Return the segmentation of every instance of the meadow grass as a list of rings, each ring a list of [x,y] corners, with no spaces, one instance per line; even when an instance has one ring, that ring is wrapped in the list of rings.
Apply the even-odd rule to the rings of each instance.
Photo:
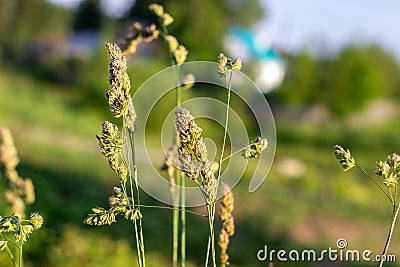
[[[370,140],[383,140],[385,136],[391,136],[396,132],[391,121],[373,131],[347,129],[339,125],[331,125],[328,135],[320,126],[292,124],[281,125],[278,118],[277,130],[281,140],[277,148],[277,159],[288,156],[301,159],[307,167],[307,174],[298,178],[288,178],[282,175],[274,164],[266,183],[256,192],[248,195],[246,177],[235,189],[235,197],[242,200],[236,206],[236,222],[239,232],[233,237],[231,251],[231,261],[239,265],[258,266],[254,256],[254,248],[259,248],[266,242],[280,246],[303,246],[322,247],[333,242],[337,236],[352,234],[342,230],[328,232],[321,227],[316,231],[321,234],[320,238],[308,241],[305,245],[299,237],[293,237],[293,230],[306,227],[309,218],[317,218],[319,222],[334,221],[339,224],[355,225],[365,230],[374,229],[370,237],[356,236],[351,243],[354,247],[363,246],[379,251],[387,233],[386,224],[392,213],[381,208],[385,200],[372,184],[357,172],[343,173],[337,166],[328,147],[337,142],[342,142],[341,136],[351,136],[346,145],[354,147],[358,161],[366,167],[371,161],[371,156],[364,153],[366,147],[371,148],[377,160],[386,156],[388,150],[396,145],[393,141],[381,147],[370,146]],[[16,90],[20,91],[24,106],[12,105],[1,98],[6,105],[0,105],[0,121],[2,125],[10,124],[22,162],[19,167],[21,174],[31,176],[35,183],[38,197],[34,207],[46,215],[47,224],[44,230],[47,235],[53,236],[52,247],[43,244],[45,237],[34,233],[32,240],[39,239],[33,246],[28,246],[27,263],[41,259],[42,266],[56,266],[56,258],[50,258],[50,250],[61,249],[69,231],[79,231],[81,238],[77,242],[84,244],[89,243],[89,239],[104,238],[113,244],[119,239],[125,240],[124,231],[128,231],[128,227],[113,227],[109,235],[106,231],[73,226],[70,223],[83,220],[87,205],[98,203],[109,190],[111,173],[105,165],[105,161],[98,154],[93,132],[97,132],[98,124],[92,122],[92,118],[83,116],[79,118],[88,128],[84,131],[74,128],[74,124],[66,128],[60,127],[60,121],[69,121],[80,113],[54,90],[38,90],[36,80],[26,76],[17,80],[13,88],[2,84],[1,89],[4,95],[11,97]],[[169,211],[147,211],[149,224],[145,231],[152,231],[146,248],[150,258],[159,258],[165,265],[169,260],[169,252],[162,246],[157,246],[157,240],[165,237],[164,232],[170,230],[158,221],[171,221]],[[90,143],[91,149],[85,150],[67,149],[62,142],[48,142],[26,137],[33,128],[67,136],[72,135],[74,139]],[[191,226],[188,231],[192,241],[188,246],[188,264],[201,263],[203,255],[199,256],[194,252],[203,249],[202,237],[195,228],[205,233],[204,220],[189,216],[187,224]],[[30,116],[19,116],[19,110],[27,108],[25,112],[37,105],[37,98],[46,100],[41,102],[45,109],[59,120],[43,121],[36,117],[33,121]],[[99,266],[101,261],[107,262],[108,258],[101,255],[89,246],[83,246],[85,253],[98,256]],[[65,215],[59,212],[58,207],[64,204],[74,208]],[[400,242],[395,237],[391,247],[394,252],[400,249]],[[103,115],[92,111],[100,124]],[[153,205],[158,203],[150,199],[144,199]],[[248,263],[240,255],[247,255]],[[8,264],[8,259],[3,260],[1,264]],[[60,253],[56,257],[65,260]],[[20,77],[15,72],[12,77]],[[82,188],[90,189],[87,193]],[[350,134],[339,134],[342,131]],[[234,245],[241,243],[247,246]],[[18,81],[25,80],[21,85]],[[347,186],[351,180],[352,186]],[[53,105],[56,101],[60,105]],[[374,167],[368,169],[373,172]],[[373,197],[376,201],[369,201]]]
[[[393,121],[388,123],[370,132],[367,128],[355,129],[335,123],[328,125],[329,132],[319,125],[284,123],[277,125],[280,141],[277,151],[277,160],[286,157],[300,159],[306,167],[306,172],[296,177],[287,177],[274,166],[264,186],[252,195],[247,192],[248,181],[245,176],[235,190],[235,197],[241,201],[236,203],[235,215],[238,232],[231,240],[230,257],[233,266],[259,266],[254,253],[266,243],[279,247],[305,248],[330,246],[341,235],[351,235],[351,246],[365,246],[369,249],[380,250],[381,239],[386,233],[385,223],[392,213],[381,210],[385,199],[377,194],[374,185],[357,173],[342,174],[333,160],[330,148],[333,143],[344,141],[351,146],[369,153],[360,153],[357,158],[360,163],[371,161],[371,154],[377,155],[377,160],[383,158],[388,150],[397,150],[395,139],[398,130],[393,127]],[[95,266],[108,266],[118,264],[132,264],[131,240],[125,237],[130,225],[122,223],[122,227],[111,227],[109,232],[70,225],[83,219],[87,205],[106,204],[102,196],[110,194],[112,172],[105,167],[106,161],[99,157],[94,137],[99,125],[104,119],[104,113],[98,113],[99,108],[77,106],[74,98],[63,89],[10,70],[0,71],[0,85],[2,96],[0,100],[0,125],[7,125],[13,130],[23,163],[20,170],[34,178],[39,196],[35,207],[47,214],[48,224],[46,233],[53,233],[55,239],[48,241],[45,236],[37,236],[41,241],[28,248],[28,266],[34,266],[34,261],[41,261],[41,266],[65,266],[64,261],[72,266],[89,264],[90,258],[96,258]],[[146,252],[149,266],[164,266],[170,263],[170,251],[164,246],[156,244],[162,239],[172,243],[171,237],[166,237],[164,233],[171,230],[159,221],[173,223],[169,211],[150,210],[146,212],[147,219],[143,230],[149,234],[146,238]],[[206,219],[188,216],[186,220],[187,228],[186,236],[190,237],[185,257],[188,266],[202,264],[205,255],[197,252],[204,250],[208,228]],[[366,231],[373,229],[368,237],[360,233],[346,232],[345,228],[334,224],[348,224],[351,229],[360,228]],[[64,251],[72,246],[71,239],[82,246],[80,250],[71,250],[71,255],[64,255]],[[93,240],[99,240],[107,249],[94,248]],[[394,238],[391,248],[396,251],[400,248],[400,242]],[[149,197],[143,196],[145,203],[161,205]],[[320,236],[305,236],[312,232],[309,227],[314,227]],[[111,260],[106,253],[114,253],[118,260]],[[249,175],[253,167],[251,163],[247,171]],[[105,102],[98,105],[107,110]],[[188,92],[185,98],[196,93]],[[67,212],[59,207],[69,207]],[[138,168],[145,168],[138,161]],[[0,256],[0,264],[6,263]],[[316,224],[308,226],[311,221]],[[370,201],[372,195],[375,201]]]

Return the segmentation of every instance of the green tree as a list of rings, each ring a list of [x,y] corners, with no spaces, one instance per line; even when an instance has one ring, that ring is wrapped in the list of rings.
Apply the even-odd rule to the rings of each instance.
[[[27,1],[19,0],[15,0],[11,1],[7,0],[0,0],[0,44],[3,45],[7,44],[7,46],[16,49],[24,47],[26,43],[39,35],[48,32],[60,32],[68,30],[70,24],[71,16],[70,12],[53,5],[44,0],[31,0]]]
[[[101,13],[99,0],[84,0],[80,5],[75,15],[73,26],[74,31],[81,30],[100,30],[102,18],[102,14]]]
[[[319,58],[306,51],[289,56],[288,61],[288,70],[283,84],[280,90],[276,94],[279,99],[287,103],[301,105],[306,105],[318,103],[322,103],[326,106],[334,113],[340,116],[343,116],[362,107],[375,97],[388,97],[399,96],[398,89],[400,85],[399,67],[393,55],[384,50],[378,45],[359,46],[349,45],[340,50],[337,54]]]
[[[318,83],[317,76],[318,78],[318,68],[319,63],[317,60],[309,51],[304,50],[297,54],[293,55],[288,58],[288,65],[289,67],[285,77],[285,79],[279,92],[278,93],[279,98],[290,103],[295,104],[306,104],[310,103],[314,101],[314,92]]]
[[[331,61],[327,70],[325,78],[327,82],[325,88],[320,88],[319,93],[322,95],[315,98],[320,98],[331,110],[340,115],[344,115],[351,111],[361,108],[373,98],[379,96],[383,97],[388,96],[389,92],[393,90],[396,82],[391,73],[399,71],[392,56],[377,46],[358,47],[356,46],[349,46],[341,50],[337,56]]]

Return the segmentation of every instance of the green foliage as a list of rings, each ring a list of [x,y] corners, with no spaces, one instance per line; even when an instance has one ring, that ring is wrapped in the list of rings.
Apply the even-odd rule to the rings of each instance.
[[[277,93],[281,99],[290,103],[300,104],[304,105],[316,103],[323,103],[333,112],[338,115],[342,116],[359,109],[375,97],[391,97],[396,95],[398,91],[397,89],[400,85],[399,75],[400,69],[393,56],[375,44],[368,46],[347,46],[337,53],[326,58],[317,58],[306,51],[303,51],[289,58],[289,67],[287,75],[280,92]]]
[[[100,3],[98,0],[94,0],[88,1],[84,0],[86,1],[82,1],[75,15],[73,26],[74,31],[75,30],[99,30],[101,26],[101,21],[102,16],[100,8]]]
[[[281,89],[279,93],[280,98],[290,103],[303,104],[307,104],[313,101],[314,93],[313,91],[317,88],[317,79],[318,63],[314,57],[307,51],[303,51],[298,54],[292,55],[289,59],[289,66],[287,74]]]
[[[386,95],[389,89],[385,83],[385,79],[389,79],[388,75],[381,72],[378,57],[370,52],[370,48],[347,47],[340,52],[336,58],[334,58],[328,67],[329,76],[325,78],[326,80],[326,86],[321,92],[323,102],[327,104],[330,109],[336,113],[342,115],[354,110],[358,109],[364,106],[366,102],[379,95]]]
[[[381,251],[382,237],[387,234],[387,219],[391,217],[391,212],[382,208],[385,198],[377,192],[375,186],[356,172],[343,173],[328,148],[337,141],[356,151],[357,161],[361,164],[382,159],[386,156],[386,151],[399,151],[398,136],[398,124],[394,120],[373,130],[353,129],[341,124],[326,123],[323,127],[305,123],[289,123],[279,120],[277,132],[280,140],[275,163],[267,180],[268,186],[262,186],[256,193],[248,194],[248,178],[246,174],[235,189],[236,205],[236,218],[237,234],[231,239],[230,260],[240,266],[260,266],[254,254],[255,249],[261,249],[264,244],[274,248],[316,248],[325,249],[327,245],[334,246],[334,239],[345,234],[352,235],[354,231],[336,227],[344,224],[351,229],[364,229],[371,225],[375,231],[369,235],[352,236],[351,243],[352,248],[367,247],[377,253]],[[133,266],[137,260],[132,254],[132,245],[125,235],[133,227],[122,219],[120,225],[107,226],[103,229],[75,225],[85,218],[88,206],[107,205],[104,195],[113,193],[109,189],[114,183],[114,173],[107,168],[105,160],[100,157],[94,136],[104,116],[97,113],[95,109],[81,111],[71,104],[70,96],[59,90],[51,90],[53,85],[37,81],[23,74],[3,71],[0,75],[0,84],[2,95],[0,99],[0,125],[9,125],[15,135],[21,158],[21,173],[30,175],[34,180],[38,197],[33,208],[46,214],[46,224],[42,230],[33,233],[26,247],[25,266],[61,267],[76,266]],[[171,223],[170,212],[146,208],[145,232],[147,241],[148,266],[168,266],[170,262],[170,249],[165,245],[170,243],[169,227]],[[201,266],[206,238],[203,233],[208,230],[204,219],[189,215],[187,219],[189,242],[187,252],[188,266]],[[289,178],[280,173],[279,160],[285,157],[292,157],[301,160],[307,167],[306,174],[297,178]],[[0,266],[11,266],[6,253],[0,253]],[[392,245],[394,250],[399,247],[398,237],[394,237]],[[205,119],[201,125],[206,133],[209,126]],[[149,198],[145,198],[143,203],[160,204]],[[350,180],[359,181],[349,186]],[[311,266],[307,262],[298,266]],[[134,78],[144,78],[135,73]]]
[[[1,0],[0,3],[1,8],[0,25],[0,44],[2,45],[6,44],[14,49],[18,48],[17,50],[21,49],[25,46],[27,42],[34,38],[49,32],[54,32],[67,31],[70,27],[71,13],[67,11],[55,6],[44,0],[15,1]]]

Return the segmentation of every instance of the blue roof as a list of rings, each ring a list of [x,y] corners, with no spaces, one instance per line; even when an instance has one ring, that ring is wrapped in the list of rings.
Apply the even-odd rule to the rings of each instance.
[[[255,38],[253,33],[246,29],[241,27],[232,27],[229,31],[229,33],[239,39],[242,44],[245,45],[248,50],[253,57],[257,59],[263,60],[267,59],[274,60],[282,60],[281,56],[274,50],[271,46],[265,49],[260,49],[256,47],[255,42]]]

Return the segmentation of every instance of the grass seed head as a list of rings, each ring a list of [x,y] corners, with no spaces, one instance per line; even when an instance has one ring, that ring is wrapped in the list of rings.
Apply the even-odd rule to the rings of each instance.
[[[259,156],[262,152],[262,151],[266,149],[268,145],[268,143],[267,139],[259,137],[258,137],[250,144],[245,146],[243,152],[242,151],[242,156],[247,159],[251,158],[255,158]]]
[[[220,258],[221,266],[229,265],[228,261],[229,257],[227,253],[227,249],[229,244],[229,238],[234,235],[235,227],[234,222],[234,218],[232,214],[234,207],[234,199],[233,194],[230,188],[226,183],[222,183],[222,190],[223,196],[221,200],[220,215],[221,220],[223,225],[220,233],[219,238],[218,244],[221,250]]]
[[[160,16],[161,24],[166,27],[167,27],[173,23],[174,21],[173,17],[169,14],[167,13],[165,13]]]
[[[226,57],[223,53],[220,53],[218,57],[218,64],[217,71],[220,75],[221,77],[225,77],[228,72],[233,71],[231,70],[237,71],[241,70],[242,66],[242,63],[240,58],[235,59],[234,61],[230,58]]]
[[[149,10],[153,13],[158,17],[162,16],[164,13],[164,11],[163,6],[153,3],[155,4],[150,4],[149,6]]]
[[[17,155],[17,150],[14,144],[14,141],[11,132],[8,128],[2,127],[0,127],[0,164],[4,165],[5,169],[14,169],[19,163],[19,159]]]
[[[345,171],[347,171],[351,169],[356,166],[356,164],[355,160],[352,156],[348,148],[346,151],[344,148],[339,145],[335,145],[334,148],[334,154],[337,159],[338,159],[340,164],[344,170]]]

